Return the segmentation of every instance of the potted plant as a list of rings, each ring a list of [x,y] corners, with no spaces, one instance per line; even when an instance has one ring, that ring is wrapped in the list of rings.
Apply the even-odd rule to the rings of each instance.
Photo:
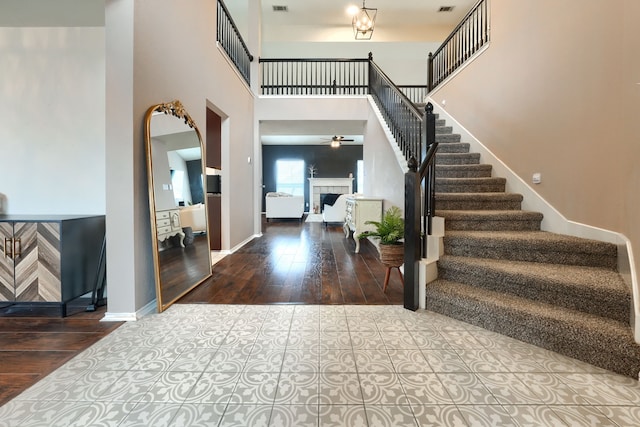
[[[375,230],[366,231],[358,235],[358,238],[369,237],[379,237],[379,250],[381,262],[388,267],[398,267],[402,265],[404,261],[404,219],[402,218],[400,209],[396,206],[392,206],[383,213],[382,221],[366,221],[365,224],[370,224],[375,226]]]

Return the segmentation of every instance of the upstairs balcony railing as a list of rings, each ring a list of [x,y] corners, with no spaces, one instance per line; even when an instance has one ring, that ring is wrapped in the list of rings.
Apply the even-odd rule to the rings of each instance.
[[[227,8],[222,0],[217,0],[217,41],[226,53],[246,82],[250,85],[250,63],[254,60]]]
[[[430,92],[458,69],[484,46],[488,43],[490,37],[489,12],[488,0],[479,0],[471,9],[437,50],[428,56],[428,91]]]
[[[294,59],[280,58],[276,59],[260,58],[259,61],[262,75],[261,94],[266,95],[361,95],[368,94],[368,79],[369,59],[325,59],[321,58],[305,59]]]

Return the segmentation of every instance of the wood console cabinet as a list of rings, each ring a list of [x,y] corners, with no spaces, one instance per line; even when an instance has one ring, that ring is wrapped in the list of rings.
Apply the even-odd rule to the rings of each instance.
[[[61,316],[66,316],[66,306],[68,302],[92,291],[96,283],[101,251],[105,230],[105,216],[70,216],[60,215],[52,216],[0,215],[0,301],[23,305],[54,304],[60,306]]]
[[[365,231],[371,230],[376,227],[369,224],[365,224],[366,221],[381,221],[382,217],[382,209],[383,199],[379,198],[372,198],[360,196],[348,197],[346,200],[346,209],[345,222],[343,228],[345,233],[345,237],[349,237],[349,233],[353,232],[353,238],[356,244],[355,253],[359,253],[360,243],[357,235]]]

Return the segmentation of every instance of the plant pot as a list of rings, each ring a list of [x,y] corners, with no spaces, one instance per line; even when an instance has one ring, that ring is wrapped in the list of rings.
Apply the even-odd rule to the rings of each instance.
[[[397,267],[401,266],[404,262],[404,245],[401,243],[397,244],[379,244],[380,261],[386,266],[391,267]]]

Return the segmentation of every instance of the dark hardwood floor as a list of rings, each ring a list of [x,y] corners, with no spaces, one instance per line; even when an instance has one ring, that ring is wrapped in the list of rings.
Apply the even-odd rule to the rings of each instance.
[[[262,304],[285,303],[318,304],[403,304],[403,285],[398,274],[392,274],[386,293],[382,292],[386,269],[379,261],[377,250],[368,240],[361,241],[360,253],[354,253],[355,244],[352,238],[345,238],[341,225],[329,225],[326,229],[322,223],[308,223],[289,220],[272,221],[268,222],[263,221],[263,236],[253,240],[237,251],[227,256],[214,265],[212,277],[180,299],[177,303]]]
[[[179,300],[178,303],[268,304],[281,303],[318,304],[402,304],[403,298],[402,284],[397,274],[392,274],[386,294],[382,292],[386,268],[379,262],[376,248],[366,240],[361,242],[360,254],[354,254],[355,243],[352,238],[346,239],[341,226],[331,224],[325,229],[322,223],[283,221],[263,222],[263,237],[254,239],[234,253],[214,264],[212,277]],[[106,307],[101,307],[94,312],[85,312],[86,302],[79,302],[68,307],[68,317],[60,318],[58,309],[29,309],[0,305],[0,407],[24,390],[121,325],[121,322],[100,322]]]
[[[86,312],[87,299],[68,304],[68,317],[60,317],[58,308],[31,308],[7,305],[0,305],[0,406],[7,402],[91,345],[118,327],[123,322],[100,322],[105,312],[105,307],[99,307],[95,312]]]

